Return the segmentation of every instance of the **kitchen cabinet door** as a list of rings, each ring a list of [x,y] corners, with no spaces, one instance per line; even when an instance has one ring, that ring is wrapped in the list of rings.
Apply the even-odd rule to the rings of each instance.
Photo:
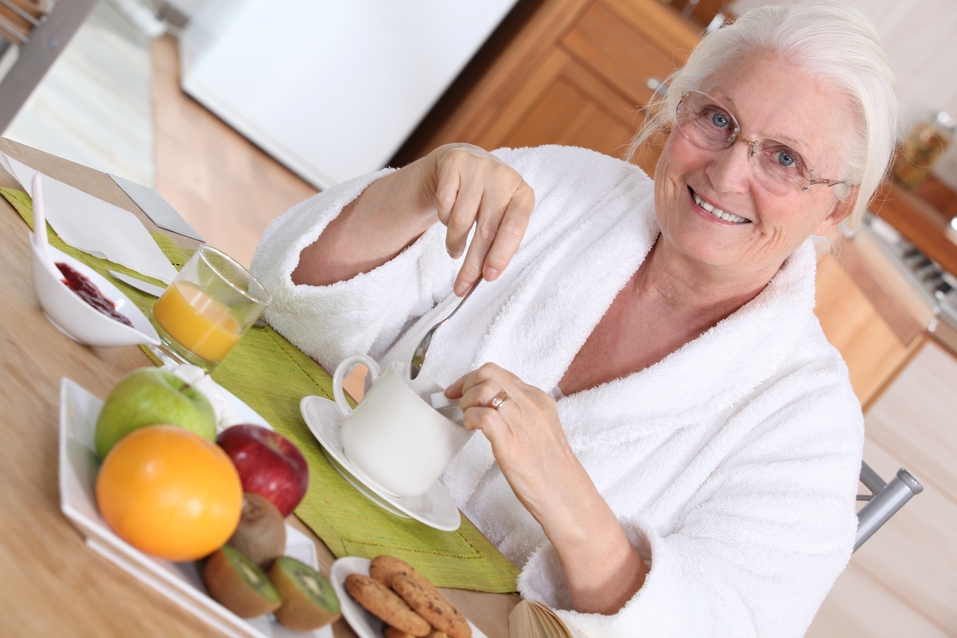
[[[587,69],[561,49],[555,49],[539,68],[531,79],[515,96],[488,130],[473,141],[484,148],[537,146],[547,144],[559,144],[588,148],[613,156],[623,156],[634,133],[643,122],[643,116],[627,98],[609,87],[593,75]],[[641,166],[650,173],[661,152],[659,148],[642,156]]]
[[[648,103],[654,91],[649,85],[650,80],[662,81],[686,62],[696,41],[696,31],[666,9],[645,1],[633,0],[599,0],[590,4],[573,26],[561,39],[561,48],[580,61],[604,82],[627,97],[631,104],[642,106]]]
[[[852,386],[865,412],[908,361],[923,341],[922,331],[917,323],[900,321],[890,322],[883,312],[859,284],[867,274],[859,266],[856,280],[851,271],[860,263],[853,246],[841,244],[834,254],[825,254],[818,262],[816,281],[816,302],[815,313],[829,342],[839,350],[847,365]]]
[[[672,9],[653,0],[546,0],[496,61],[434,135],[407,148],[401,160],[412,159],[448,142],[470,142],[489,149],[504,146],[517,147],[550,144],[575,145],[619,157],[624,154],[632,137],[644,120],[640,110],[654,94],[648,79],[663,80],[685,62],[698,37],[699,29]],[[660,154],[661,138],[635,160],[650,174]]]
[[[690,28],[681,37],[649,20],[646,3],[633,0],[611,0],[591,3],[528,78],[513,94],[487,129],[472,141],[486,148],[505,146],[515,147],[557,144],[585,147],[613,156],[622,156],[644,120],[641,110],[653,96],[651,81],[662,81],[687,59],[689,49],[681,46],[694,43],[694,30]],[[662,138],[657,138],[634,159],[651,174],[660,154]]]

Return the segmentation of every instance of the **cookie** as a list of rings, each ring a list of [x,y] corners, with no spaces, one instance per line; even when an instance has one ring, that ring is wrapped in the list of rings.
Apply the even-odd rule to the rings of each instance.
[[[396,574],[392,579],[392,589],[416,612],[435,628],[453,638],[471,638],[471,628],[464,616],[442,597],[433,586],[424,587],[416,580],[404,574]]]
[[[383,629],[383,634],[384,638],[413,638],[413,636],[393,627],[386,625]],[[433,628],[426,638],[448,638],[447,634]]]
[[[432,628],[424,618],[415,612],[394,592],[390,590],[381,583],[367,576],[359,574],[350,574],[345,581],[345,587],[348,593],[365,609],[392,627],[418,638],[425,638],[431,632]]]
[[[391,626],[385,625],[383,628],[383,634],[384,638],[415,638],[410,634],[408,634]],[[433,628],[426,638],[450,638],[445,633]]]
[[[423,576],[416,571],[411,565],[400,559],[386,555],[381,555],[371,559],[369,570],[371,577],[388,587],[391,587],[392,580],[396,575],[401,574],[405,575],[415,580],[424,587],[432,587],[432,584]]]

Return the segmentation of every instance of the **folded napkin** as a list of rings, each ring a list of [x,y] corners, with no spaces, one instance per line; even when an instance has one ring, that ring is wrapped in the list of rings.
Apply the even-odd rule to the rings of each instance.
[[[47,220],[62,240],[71,246],[101,259],[106,259],[168,284],[178,274],[138,218],[133,214],[50,177],[44,175],[43,190]],[[28,194],[32,194],[32,178],[37,171],[0,152],[0,165],[18,181]]]

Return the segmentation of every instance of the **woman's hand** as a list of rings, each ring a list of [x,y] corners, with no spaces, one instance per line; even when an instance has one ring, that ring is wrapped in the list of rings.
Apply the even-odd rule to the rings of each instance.
[[[301,251],[299,263],[292,274],[292,283],[322,286],[350,279],[361,273],[369,272],[397,256],[437,222],[447,225],[447,250],[454,259],[462,256],[473,224],[476,230],[454,285],[455,294],[463,296],[481,276],[492,282],[503,272],[516,252],[525,233],[534,204],[534,193],[518,173],[493,155],[475,146],[463,144],[451,144],[437,148],[427,156],[374,182],[332,220],[316,241]]]
[[[518,377],[490,362],[453,383],[445,392],[450,399],[459,398],[466,428],[482,431],[491,444],[494,455],[511,487],[521,502],[543,526],[552,519],[573,514],[567,510],[568,490],[576,488],[575,483],[583,479],[591,483],[569,445],[558,417],[555,400],[549,395],[521,381]],[[504,401],[498,408],[490,407],[496,397]]]
[[[423,196],[433,202],[440,222],[447,226],[446,248],[453,258],[459,258],[465,250],[469,232],[474,224],[476,229],[455,282],[454,293],[462,297],[482,275],[488,282],[496,279],[506,268],[517,251],[526,231],[535,200],[533,191],[516,171],[493,155],[476,146],[464,144],[452,144],[440,147],[423,159],[420,168],[422,179]]]
[[[516,496],[541,525],[558,555],[576,610],[586,613],[615,613],[641,588],[648,570],[632,545],[614,514],[571,449],[557,414],[556,403],[552,397],[498,366],[488,363],[448,386],[445,395],[451,399],[460,399],[466,428],[481,430],[489,441],[500,468]]]

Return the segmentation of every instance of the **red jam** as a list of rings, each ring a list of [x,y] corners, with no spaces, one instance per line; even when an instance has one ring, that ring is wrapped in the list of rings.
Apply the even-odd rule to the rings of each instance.
[[[90,279],[67,264],[60,262],[55,264],[65,278],[63,282],[85,302],[101,313],[132,328],[130,319],[116,311],[115,304],[103,295]]]

